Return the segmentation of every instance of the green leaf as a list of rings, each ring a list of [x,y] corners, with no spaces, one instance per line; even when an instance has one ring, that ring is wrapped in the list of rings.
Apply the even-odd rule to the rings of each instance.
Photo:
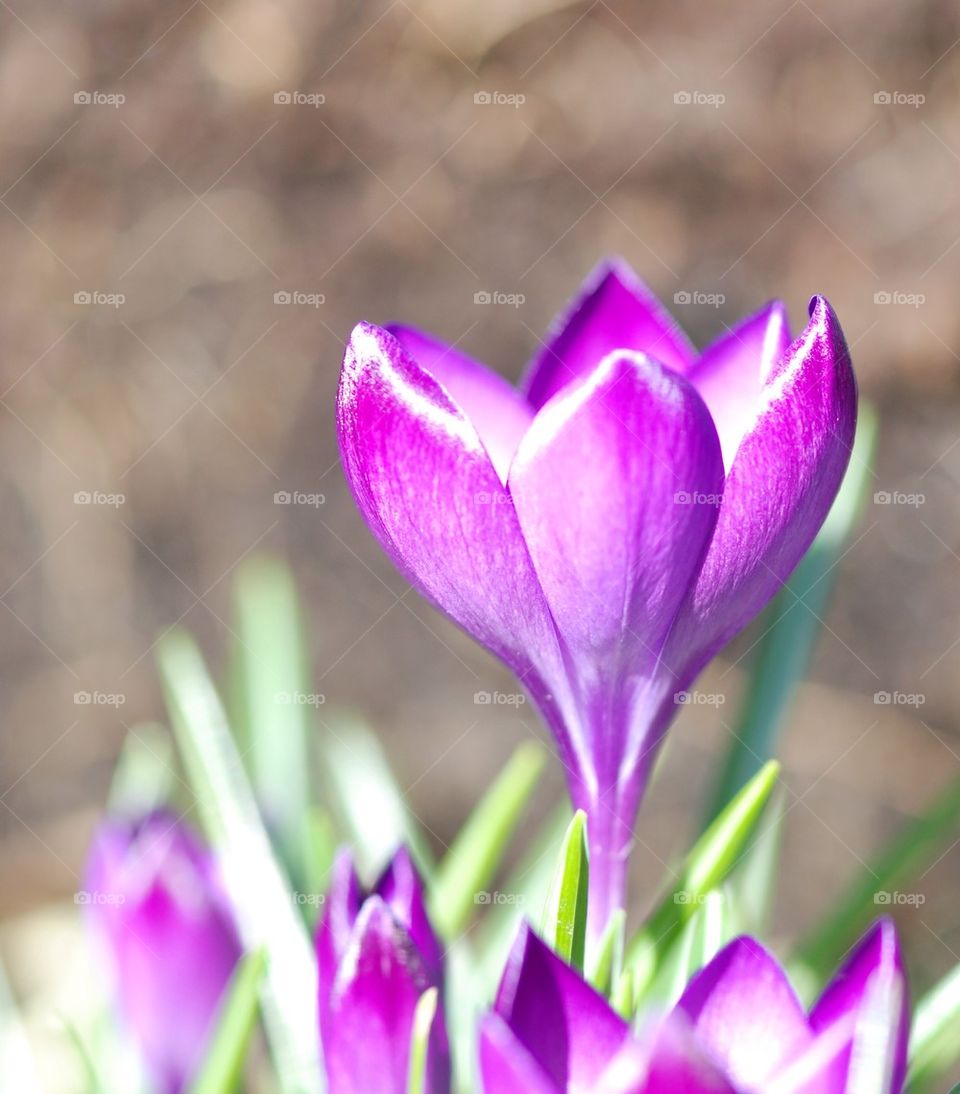
[[[960,1039],[956,1036],[960,1025],[960,965],[958,965],[931,989],[916,1006],[910,1037],[908,1089],[912,1090],[933,1081],[960,1061]]]
[[[266,954],[263,950],[243,956],[226,987],[214,1029],[214,1033],[201,1070],[190,1086],[190,1094],[230,1094],[238,1088],[250,1039],[255,1028],[258,1011],[258,994],[266,967]]]
[[[232,721],[244,743],[255,794],[277,840],[281,855],[294,882],[302,884],[307,872],[307,853],[302,820],[310,804],[311,740],[314,714],[321,697],[312,692],[297,591],[289,568],[278,559],[260,555],[250,557],[238,567],[234,589],[236,634],[231,665]]]
[[[268,960],[262,995],[264,1018],[282,1094],[313,1094],[321,1088],[316,1028],[316,968],[309,936],[293,904],[289,885],[273,853],[222,706],[197,647],[188,634],[173,630],[158,644],[158,660],[174,730],[205,829],[218,856],[244,945],[249,951],[266,950]]]
[[[419,827],[414,821],[377,738],[361,720],[349,714],[338,713],[324,718],[320,756],[323,768],[324,782],[342,828],[351,844],[360,874],[373,877],[379,873],[401,842],[406,842],[423,876],[428,879],[433,873],[432,857]]]
[[[589,974],[589,981],[596,990],[609,997],[614,984],[618,982],[622,968],[626,915],[624,909],[617,909],[612,913],[599,943],[596,956]]]
[[[729,897],[722,890],[712,890],[705,895],[692,917],[686,924],[660,966],[655,980],[642,995],[642,1004],[666,1011],[677,1002],[691,977],[708,963],[723,946],[739,933],[735,928]]]
[[[531,741],[518,747],[499,776],[483,797],[461,829],[438,868],[430,891],[430,909],[433,923],[444,938],[454,937],[467,924],[479,904],[488,903],[490,894],[486,892],[521,813],[537,782],[545,760],[545,754],[541,746]]]
[[[869,488],[877,428],[877,417],[869,406],[861,404],[858,426],[847,474],[823,527],[790,579],[761,618],[762,637],[758,640],[745,703],[723,768],[713,793],[708,816],[712,819],[774,752],[795,687],[806,671],[840,559],[861,513]]]
[[[775,790],[767,807],[764,824],[743,857],[728,885],[730,894],[732,919],[736,924],[736,933],[762,938],[769,934],[778,879],[785,812],[785,794],[780,790]]]
[[[625,967],[621,972],[615,983],[610,999],[611,1007],[626,1020],[630,1021],[634,1016],[635,981],[633,973],[630,967]]]
[[[909,823],[854,880],[847,892],[833,903],[831,912],[799,947],[794,959],[821,978],[831,972],[868,923],[886,906],[883,898],[923,870],[924,866],[935,859],[940,847],[953,835],[960,816],[960,778],[946,789],[926,812]]]
[[[438,993],[436,987],[428,988],[421,996],[415,1010],[412,1032],[408,1083],[407,1088],[409,1094],[426,1094],[426,1073],[429,1041],[438,1001]]]
[[[682,863],[676,883],[628,947],[627,963],[634,973],[637,993],[645,990],[655,970],[683,927],[697,910],[706,894],[721,885],[742,856],[756,830],[763,811],[779,778],[780,765],[770,760],[735,797],[701,836]]]
[[[589,859],[586,830],[587,818],[584,810],[578,810],[571,821],[562,843],[553,881],[543,914],[542,925],[543,937],[565,961],[578,971],[582,972],[584,963],[589,875]]]
[[[172,739],[167,731],[159,724],[147,723],[132,727],[126,737],[112,779],[108,801],[108,812],[115,815],[141,816],[167,803],[175,790],[174,784],[179,780],[175,767]]]

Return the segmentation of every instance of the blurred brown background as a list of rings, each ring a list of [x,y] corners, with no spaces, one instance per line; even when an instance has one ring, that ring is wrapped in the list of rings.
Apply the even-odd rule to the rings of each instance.
[[[474,691],[510,687],[508,674],[404,587],[360,522],[342,480],[331,420],[343,340],[357,319],[402,319],[431,329],[516,379],[546,324],[601,255],[623,253],[701,344],[772,295],[785,297],[798,327],[812,292],[827,293],[845,326],[865,393],[883,414],[875,490],[922,493],[922,505],[871,505],[841,568],[818,654],[783,745],[791,808],[778,931],[808,925],[877,847],[960,771],[960,392],[958,384],[960,237],[960,11],[950,2],[877,6],[864,0],[657,4],[410,0],[358,5],[325,0],[12,1],[0,4],[0,113],[5,141],[0,180],[0,567],[0,868],[5,919],[70,896],[125,726],[163,714],[150,650],[159,635],[177,621],[197,632],[215,664],[228,647],[231,571],[255,547],[290,557],[309,607],[316,679],[328,702],[355,705],[377,726],[414,808],[443,840],[516,741],[533,729],[511,708],[476,708]],[[710,672],[729,704],[686,712],[641,825],[636,870],[641,900],[695,828],[709,774],[726,742],[750,635]],[[960,959],[960,847],[953,847],[915,886],[926,902],[901,914],[916,980],[926,982]],[[921,696],[920,706],[876,705],[879,690]],[[276,504],[282,492],[323,493],[323,504]],[[521,295],[520,306],[474,303],[477,292]]]

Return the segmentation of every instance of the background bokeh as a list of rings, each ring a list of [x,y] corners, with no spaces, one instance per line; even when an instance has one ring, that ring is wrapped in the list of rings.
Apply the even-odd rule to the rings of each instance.
[[[537,729],[527,711],[474,704],[476,690],[514,690],[505,671],[407,589],[361,524],[340,475],[332,405],[344,339],[357,319],[419,323],[516,379],[553,315],[604,253],[625,255],[701,345],[770,296],[783,296],[798,327],[812,292],[827,294],[843,322],[863,387],[882,418],[874,491],[919,494],[916,505],[871,504],[845,557],[810,676],[792,712],[783,749],[790,808],[777,932],[794,933],[821,913],[868,856],[960,771],[960,356],[960,10],[950,2],[879,5],[865,0],[697,3],[417,0],[354,4],[331,0],[88,0],[0,2],[0,255],[0,948],[32,1013],[47,1014],[76,936],[69,925],[86,843],[126,727],[163,716],[151,647],[175,623],[194,629],[215,665],[228,650],[231,572],[252,550],[269,548],[291,559],[307,604],[316,682],[328,704],[356,707],[377,727],[413,808],[443,842],[516,742]],[[636,859],[636,900],[649,899],[662,867],[694,833],[710,773],[726,746],[754,631],[723,656],[708,677],[728,703],[685,712],[642,818]],[[950,846],[914,887],[925,903],[898,909],[915,978],[922,985],[960,960],[960,846]],[[876,704],[876,691],[917,697],[912,705]],[[554,769],[541,796],[562,789]],[[298,491],[317,502],[282,504]]]

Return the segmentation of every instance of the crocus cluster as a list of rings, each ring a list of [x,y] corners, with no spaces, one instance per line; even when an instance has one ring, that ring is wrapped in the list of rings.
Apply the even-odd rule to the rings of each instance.
[[[214,857],[190,829],[173,814],[160,810],[138,820],[112,819],[101,825],[91,849],[83,896],[93,931],[107,958],[122,1021],[139,1049],[152,1087],[161,1094],[176,1094],[187,1086],[204,1058],[222,994],[242,951]]]
[[[484,1094],[761,1094],[843,1094],[855,1091],[896,1094],[902,1090],[906,1067],[908,1016],[906,984],[894,927],[882,920],[860,942],[808,1014],[804,1011],[779,963],[756,941],[745,936],[731,942],[691,979],[674,1009],[664,1016],[649,1016],[636,1034],[600,995],[528,928],[523,928],[510,957],[492,1010],[483,1021],[480,1038],[480,1068]]]
[[[807,326],[792,341],[783,304],[771,303],[699,353],[625,264],[603,264],[551,330],[518,389],[455,347],[410,327],[358,325],[346,346],[336,417],[344,468],[361,513],[391,558],[417,589],[516,672],[556,737],[575,806],[588,812],[591,844],[590,934],[596,938],[624,899],[625,872],[636,812],[660,741],[680,699],[708,660],[765,605],[806,551],[832,504],[846,467],[855,429],[856,388],[842,331],[826,299],[814,297]]]

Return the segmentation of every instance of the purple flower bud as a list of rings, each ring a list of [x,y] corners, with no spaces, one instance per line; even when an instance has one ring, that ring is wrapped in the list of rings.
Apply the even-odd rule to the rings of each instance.
[[[122,1022],[139,1048],[147,1073],[158,1091],[174,1094],[186,1086],[202,1061],[224,989],[242,951],[212,855],[172,813],[156,812],[138,821],[108,820],[96,832],[88,862],[85,891],[77,899],[87,904],[89,922],[108,959]]]
[[[443,989],[443,950],[427,918],[422,883],[406,849],[399,850],[369,895],[362,891],[348,850],[337,855],[316,941],[318,963],[320,1035],[330,1094],[406,1094],[414,1013],[421,995],[430,988]],[[430,1036],[425,1090],[430,1094],[446,1094],[450,1085],[449,1053],[442,1006],[437,1010]]]

